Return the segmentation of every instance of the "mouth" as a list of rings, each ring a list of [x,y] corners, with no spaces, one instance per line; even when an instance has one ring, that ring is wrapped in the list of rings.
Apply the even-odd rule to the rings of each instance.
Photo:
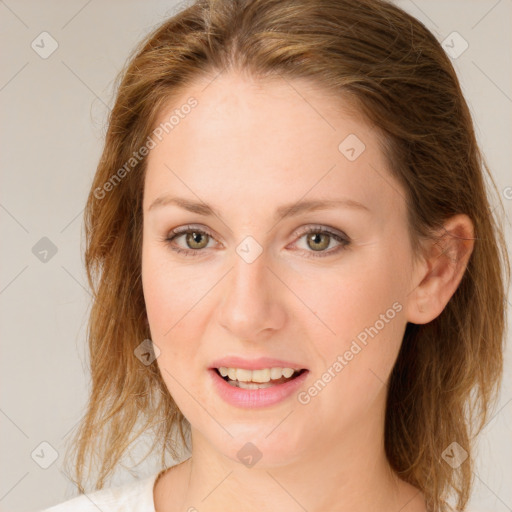
[[[263,389],[277,386],[285,384],[295,379],[309,370],[305,369],[294,370],[290,368],[275,368],[260,370],[236,370],[232,368],[221,367],[212,369],[215,373],[232,387],[246,389]]]

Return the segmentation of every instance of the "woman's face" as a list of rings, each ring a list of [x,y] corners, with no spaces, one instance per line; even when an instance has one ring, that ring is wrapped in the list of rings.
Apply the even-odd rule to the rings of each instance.
[[[300,81],[253,82],[234,73],[189,88],[157,121],[164,124],[177,109],[172,128],[160,129],[149,155],[143,205],[144,212],[142,278],[152,340],[161,353],[156,361],[171,395],[192,426],[193,440],[242,463],[247,454],[262,458],[259,464],[278,465],[331,450],[342,439],[356,441],[381,431],[384,420],[386,382],[398,354],[406,323],[408,295],[415,285],[403,190],[390,176],[374,130],[341,110],[343,103]],[[289,367],[308,370],[288,384],[274,384],[261,390],[239,388],[225,382],[212,368],[221,366],[246,369]],[[268,379],[274,372],[238,373],[240,379]],[[181,108],[192,96],[197,102],[193,108]],[[172,231],[188,229],[189,233],[173,235]],[[310,203],[321,207],[305,208]]]

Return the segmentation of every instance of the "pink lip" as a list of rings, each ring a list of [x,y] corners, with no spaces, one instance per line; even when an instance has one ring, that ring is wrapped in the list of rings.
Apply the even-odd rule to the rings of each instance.
[[[305,367],[298,363],[265,357],[249,360],[234,356],[219,359],[211,363],[210,369],[214,368],[227,367],[254,370],[276,367],[298,369],[305,369]]]
[[[246,389],[234,387],[227,382],[219,375],[215,369],[209,369],[208,372],[211,376],[214,387],[224,401],[234,406],[248,409],[257,408],[273,405],[284,400],[293,394],[303,383],[309,373],[308,369],[297,377],[285,383],[275,385],[271,387],[260,389]],[[291,366],[282,366],[285,367],[293,367]],[[239,368],[240,366],[234,366]]]

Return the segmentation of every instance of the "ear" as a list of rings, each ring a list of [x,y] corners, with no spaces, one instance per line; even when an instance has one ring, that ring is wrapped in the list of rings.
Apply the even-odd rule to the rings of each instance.
[[[464,214],[458,214],[444,223],[444,227],[436,233],[437,239],[428,241],[421,262],[416,265],[413,274],[413,289],[408,295],[406,310],[407,321],[417,324],[425,324],[436,318],[441,313],[459,285],[474,247],[474,227],[470,218]]]

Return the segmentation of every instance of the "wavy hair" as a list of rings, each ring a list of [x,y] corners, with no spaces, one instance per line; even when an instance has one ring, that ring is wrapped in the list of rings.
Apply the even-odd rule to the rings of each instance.
[[[498,191],[478,146],[470,113],[452,64],[435,37],[423,24],[391,3],[381,0],[198,0],[164,22],[135,49],[117,80],[115,103],[109,117],[103,152],[89,193],[84,216],[86,241],[85,264],[93,298],[87,332],[91,387],[86,411],[73,440],[75,482],[83,493],[87,468],[98,468],[94,489],[102,488],[131,445],[143,433],[150,432],[153,437],[152,453],[161,442],[162,468],[166,452],[176,456],[178,446],[186,446],[190,426],[169,393],[156,364],[144,365],[133,354],[142,341],[150,337],[141,280],[142,206],[146,158],[129,161],[147,140],[162,109],[196,80],[232,70],[257,78],[305,79],[351,104],[382,136],[390,171],[405,189],[409,229],[415,255],[420,254],[421,240],[429,238],[448,218],[461,212],[469,216],[475,227],[475,245],[462,280],[440,316],[425,325],[407,324],[398,358],[390,376],[385,423],[385,451],[391,467],[403,479],[423,492],[429,510],[450,510],[450,497],[455,499],[457,510],[464,510],[470,496],[474,463],[472,445],[495,405],[501,380],[506,326],[506,294],[511,271],[500,218],[490,207],[490,191]],[[470,454],[465,462],[454,470],[440,456],[454,440]],[[122,180],[112,183],[123,167]]]

